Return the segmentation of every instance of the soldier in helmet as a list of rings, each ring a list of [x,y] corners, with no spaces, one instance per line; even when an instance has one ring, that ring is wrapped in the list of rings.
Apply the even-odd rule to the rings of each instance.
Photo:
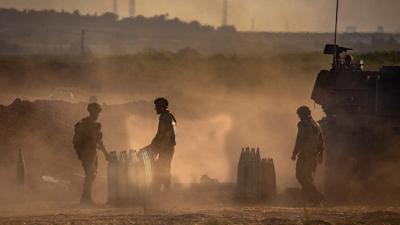
[[[322,204],[323,196],[317,189],[313,183],[317,165],[323,162],[324,143],[320,129],[317,123],[312,119],[310,108],[303,106],[296,111],[301,121],[298,124],[298,133],[292,157],[293,162],[297,159],[296,168],[296,177],[301,185],[305,198],[311,203],[317,205]]]
[[[81,204],[89,205],[94,204],[91,194],[92,185],[96,176],[98,164],[97,150],[101,150],[104,154],[107,160],[108,158],[108,153],[103,143],[102,139],[101,124],[97,120],[101,111],[101,106],[96,103],[90,103],[87,108],[89,116],[79,121],[75,126],[75,133],[73,139],[73,145],[79,159],[82,163],[83,168],[85,173],[85,176],[83,188],[83,192],[81,198]]]
[[[354,57],[351,55],[346,55],[344,58],[344,64],[343,66],[345,70],[349,70],[350,71],[355,70]]]
[[[165,190],[169,190],[171,182],[171,163],[175,150],[176,141],[175,140],[175,130],[176,120],[173,114],[169,112],[168,108],[169,104],[167,99],[163,98],[157,98],[154,102],[155,106],[155,110],[158,115],[160,115],[159,118],[158,130],[150,145],[142,149],[141,151],[149,149],[153,151],[157,155],[157,159],[155,165],[155,187],[160,190],[163,185]]]

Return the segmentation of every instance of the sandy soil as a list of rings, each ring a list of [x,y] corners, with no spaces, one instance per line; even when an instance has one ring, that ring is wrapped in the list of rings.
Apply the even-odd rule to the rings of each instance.
[[[216,205],[199,208],[189,208],[179,207],[161,208],[153,206],[145,212],[142,207],[128,208],[115,208],[102,205],[90,208],[83,208],[76,204],[71,204],[62,205],[46,204],[24,205],[17,205],[2,207],[0,213],[0,224],[67,224],[71,225],[86,224],[158,224],[162,225],[179,224],[197,224],[214,225],[237,224],[294,225],[326,225],[330,224],[345,225],[396,225],[400,224],[400,208],[394,207],[363,207],[359,206],[345,207],[315,208],[291,208],[259,206],[236,206]]]

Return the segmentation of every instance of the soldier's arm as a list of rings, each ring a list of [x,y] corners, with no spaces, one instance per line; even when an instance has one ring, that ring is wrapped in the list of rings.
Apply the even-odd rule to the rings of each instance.
[[[295,145],[293,152],[293,156],[297,156],[301,151],[302,145],[303,147],[304,139],[304,130],[303,126],[301,122],[299,122],[298,125],[298,130]]]
[[[99,146],[101,148],[99,148],[102,152],[104,155],[107,161],[109,158],[109,154],[104,145],[102,144],[103,145]]]
[[[321,132],[319,132],[318,141],[318,149],[317,149],[319,158],[319,162],[321,165],[324,159],[325,142],[324,141],[323,136]]]
[[[139,153],[143,151],[149,150],[150,149],[154,151],[161,145],[162,135],[162,130],[164,129],[162,123],[161,125],[161,121],[159,121],[157,132],[155,136],[152,140],[150,144],[146,146],[139,150]]]
[[[103,142],[103,135],[101,130],[101,126],[99,123],[98,134],[97,149],[101,151],[102,151],[102,152],[107,160],[108,160],[109,156],[109,154]]]
[[[81,127],[80,123],[78,123],[75,125],[75,129],[73,139],[73,146],[75,150],[79,149],[81,147],[82,143],[82,132],[83,134],[82,129],[82,125]]]
[[[151,147],[156,148],[160,147],[164,144],[166,140],[164,139],[168,137],[167,133],[169,132],[168,129],[168,128],[172,123],[172,121],[170,117],[166,115],[165,116],[161,116],[159,121],[158,128],[157,132],[150,145]]]
[[[325,147],[325,146],[322,133],[320,131],[318,138],[318,153],[322,155],[324,151]]]

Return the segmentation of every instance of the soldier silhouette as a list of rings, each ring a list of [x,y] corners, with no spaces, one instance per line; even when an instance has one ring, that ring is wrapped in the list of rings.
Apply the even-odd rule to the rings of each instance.
[[[175,130],[176,120],[173,114],[168,111],[169,104],[167,99],[163,98],[157,98],[154,102],[156,112],[159,116],[158,130],[150,145],[147,146],[140,151],[149,150],[153,151],[156,155],[155,170],[155,188],[159,190],[164,186],[164,190],[169,190],[171,183],[171,163],[175,150],[176,141],[175,138]]]
[[[94,204],[91,194],[92,186],[96,176],[98,164],[97,150],[101,150],[104,154],[108,161],[108,153],[103,143],[102,139],[101,124],[97,120],[101,111],[100,105],[96,103],[90,103],[87,108],[89,116],[79,121],[75,126],[75,133],[73,139],[73,145],[79,159],[82,163],[83,168],[85,173],[85,177],[83,187],[83,192],[81,198],[81,204],[88,205]]]
[[[301,185],[304,196],[308,202],[317,205],[321,205],[323,200],[323,195],[319,192],[314,184],[314,177],[318,164],[322,164],[323,160],[324,143],[320,129],[317,123],[312,119],[310,108],[303,106],[296,111],[301,121],[298,124],[298,133],[292,157],[293,162],[297,159],[296,168],[296,177]]]

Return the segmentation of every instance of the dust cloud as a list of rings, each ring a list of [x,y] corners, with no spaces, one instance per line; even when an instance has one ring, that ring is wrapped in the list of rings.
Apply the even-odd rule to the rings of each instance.
[[[154,97],[165,96],[170,100],[170,111],[175,114],[178,121],[177,146],[172,171],[175,180],[183,183],[198,182],[200,176],[205,174],[222,182],[236,182],[236,168],[241,148],[246,146],[260,147],[263,157],[274,157],[278,178],[278,183],[280,190],[298,185],[294,175],[294,163],[290,159],[291,152],[294,144],[298,121],[295,111],[299,105],[307,105],[314,109],[314,118],[319,119],[323,116],[323,112],[318,107],[314,107],[310,99],[310,95],[316,74],[320,68],[317,61],[313,66],[286,67],[285,59],[273,59],[268,57],[264,59],[228,58],[221,59],[210,59],[200,62],[187,62],[166,73],[172,77],[162,75],[147,83],[141,83],[139,87],[147,90],[134,92],[136,96],[148,102],[146,114],[129,116],[125,123],[129,141],[129,148],[137,149],[146,145],[150,142],[156,131],[158,119],[153,109],[152,101]]]
[[[9,99],[13,96],[21,96],[34,102],[24,102],[30,110],[20,115],[28,121],[28,125],[18,125],[16,129],[27,130],[25,134],[3,136],[4,142],[14,140],[7,148],[8,154],[2,157],[2,161],[7,161],[8,171],[14,171],[16,151],[19,147],[30,150],[25,152],[27,168],[32,179],[28,184],[32,193],[40,189],[32,186],[44,183],[40,177],[47,176],[70,183],[70,193],[78,199],[83,177],[83,172],[71,144],[74,124],[86,115],[84,102],[92,95],[96,95],[104,109],[100,118],[103,125],[104,141],[110,151],[117,151],[142,148],[149,143],[156,131],[158,120],[152,101],[156,97],[163,96],[168,98],[171,106],[170,111],[177,117],[177,144],[172,171],[174,181],[178,183],[187,183],[198,182],[201,175],[206,174],[222,183],[236,181],[236,168],[242,146],[260,147],[262,156],[274,158],[276,167],[279,190],[298,185],[294,175],[294,163],[290,159],[297,129],[297,118],[295,111],[299,105],[308,105],[313,108],[310,96],[316,74],[329,59],[310,61],[297,55],[245,57],[216,55],[194,58],[170,55],[161,52],[148,55],[143,53],[133,56],[122,56],[95,58],[82,63],[68,81],[64,78],[69,70],[64,68],[61,72],[54,65],[52,61],[30,65],[31,72],[21,79],[29,80],[35,78],[35,82],[22,84],[15,82],[13,87],[8,86],[12,81],[6,80],[7,87],[3,95],[3,99]],[[99,153],[100,161],[99,171],[94,192],[96,199],[106,200],[106,162]],[[59,87],[72,87],[79,92],[73,100],[69,99],[35,102],[34,99],[48,99],[49,91]],[[20,107],[14,103],[9,106],[3,106],[3,118],[5,111]],[[321,118],[324,114],[316,107],[314,113],[316,119]],[[70,62],[61,60],[63,67],[71,67]],[[292,60],[290,67],[286,62]]]

